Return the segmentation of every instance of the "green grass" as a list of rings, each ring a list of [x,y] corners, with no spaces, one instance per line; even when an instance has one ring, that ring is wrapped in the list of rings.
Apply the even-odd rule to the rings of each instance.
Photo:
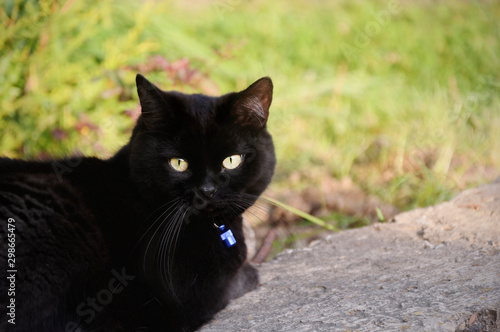
[[[139,66],[152,63],[151,56],[159,55],[172,62],[185,58],[190,62],[171,76],[158,69],[148,71],[147,76],[164,88],[215,94],[243,88],[261,76],[268,75],[274,80],[275,92],[269,127],[275,138],[279,163],[276,178],[276,186],[288,186],[288,176],[293,172],[316,174],[317,182],[324,176],[351,177],[366,190],[404,209],[432,204],[447,199],[460,190],[489,180],[500,172],[500,4],[496,1],[305,1],[293,0],[284,2],[230,0],[182,2],[98,1],[19,1],[9,0],[2,6],[0,31],[0,154],[15,157],[33,157],[79,151],[102,156],[109,155],[128,139],[133,121],[129,115],[136,105],[134,78]],[[181,70],[192,70],[194,79],[186,79]]]

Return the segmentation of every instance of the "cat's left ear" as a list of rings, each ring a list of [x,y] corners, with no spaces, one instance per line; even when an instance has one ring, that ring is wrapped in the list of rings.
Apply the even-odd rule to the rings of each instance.
[[[236,101],[233,105],[232,113],[236,118],[236,122],[244,126],[248,126],[257,129],[263,128],[266,124],[268,119],[270,106],[272,101],[273,91],[273,85],[271,79],[268,77],[263,77],[255,82],[246,89],[240,92]]]

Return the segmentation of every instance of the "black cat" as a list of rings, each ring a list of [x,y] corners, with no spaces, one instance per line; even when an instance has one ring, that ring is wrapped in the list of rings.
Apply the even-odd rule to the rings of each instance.
[[[109,160],[87,157],[41,162],[0,159],[0,331],[193,331],[209,320],[231,300],[255,288],[258,282],[258,271],[246,262],[246,249],[242,228],[242,213],[253,204],[271,181],[276,163],[272,139],[266,128],[273,87],[270,78],[261,78],[243,91],[216,97],[162,91],[138,74],[136,81],[142,112],[128,144]]]

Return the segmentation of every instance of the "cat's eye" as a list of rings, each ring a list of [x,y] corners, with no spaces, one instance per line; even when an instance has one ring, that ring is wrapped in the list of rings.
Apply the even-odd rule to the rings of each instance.
[[[224,168],[231,170],[237,168],[242,162],[242,155],[233,155],[224,159],[223,163],[222,163]]]
[[[188,166],[188,162],[186,160],[179,158],[171,158],[169,161],[169,162],[173,169],[179,172],[183,172],[187,170]]]

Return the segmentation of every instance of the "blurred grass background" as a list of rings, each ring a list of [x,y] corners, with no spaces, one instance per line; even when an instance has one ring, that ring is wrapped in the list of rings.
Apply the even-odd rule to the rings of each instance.
[[[164,89],[217,94],[242,89],[263,75],[271,76],[276,87],[269,126],[277,146],[278,164],[274,186],[302,188],[320,183],[324,177],[350,178],[366,192],[402,209],[433,204],[449,198],[460,190],[491,180],[500,174],[500,2],[491,0],[477,1],[315,1],[295,0],[275,2],[258,0],[175,1],[51,0],[4,0],[0,14],[0,154],[4,156],[40,159],[79,152],[104,157],[109,156],[128,140],[138,109],[134,81],[136,73],[140,72]]]

